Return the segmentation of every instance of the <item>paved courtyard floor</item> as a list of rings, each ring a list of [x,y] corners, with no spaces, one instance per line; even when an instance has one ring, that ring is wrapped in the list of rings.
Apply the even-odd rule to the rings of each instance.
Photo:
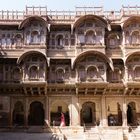
[[[0,132],[0,140],[50,140],[52,134],[50,133],[28,133],[24,132],[26,133],[22,132]]]

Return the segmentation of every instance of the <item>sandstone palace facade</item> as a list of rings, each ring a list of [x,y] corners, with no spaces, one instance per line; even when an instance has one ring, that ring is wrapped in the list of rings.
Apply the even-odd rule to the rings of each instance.
[[[26,7],[26,11],[1,11],[0,14],[0,127],[9,127],[24,126],[22,127],[35,126],[51,125],[60,126],[60,115],[63,111],[67,127],[74,126],[95,126],[108,127],[112,125],[121,127],[134,126],[138,126],[140,119],[140,7],[122,7],[120,11],[104,11],[102,7],[76,7],[75,11],[48,11],[46,7]]]

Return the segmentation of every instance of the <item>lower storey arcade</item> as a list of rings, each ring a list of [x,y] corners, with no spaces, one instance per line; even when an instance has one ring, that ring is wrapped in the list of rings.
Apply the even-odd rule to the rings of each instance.
[[[36,125],[42,126],[47,125],[56,126],[60,126],[61,112],[63,112],[65,117],[65,121],[67,126],[81,126],[85,125],[89,126],[93,126],[97,125],[105,127],[108,126],[122,126],[126,127],[129,125],[138,125],[140,118],[140,98],[135,96],[111,96],[103,95],[99,96],[87,95],[71,95],[67,96],[58,94],[60,95],[44,96],[17,96],[12,95],[10,96],[0,95],[0,127],[12,127],[21,126],[25,127],[32,126],[38,126]]]

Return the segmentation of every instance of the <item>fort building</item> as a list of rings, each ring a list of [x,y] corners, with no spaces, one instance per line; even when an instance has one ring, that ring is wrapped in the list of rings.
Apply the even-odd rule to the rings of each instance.
[[[72,127],[95,126],[106,127],[108,128],[114,126],[121,128],[126,128],[129,126],[138,126],[140,119],[140,6],[123,6],[119,11],[104,11],[103,7],[76,7],[74,11],[50,11],[45,7],[26,7],[25,11],[0,11],[0,127],[12,127],[21,126],[25,127],[36,126],[60,126],[60,116],[62,111],[64,114],[67,128]]]

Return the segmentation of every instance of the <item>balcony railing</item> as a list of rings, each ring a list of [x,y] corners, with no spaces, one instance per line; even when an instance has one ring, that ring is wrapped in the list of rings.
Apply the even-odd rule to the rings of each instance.
[[[88,78],[84,77],[86,78],[78,78],[77,82],[81,82],[79,83],[83,82],[84,83],[95,82],[103,82],[104,80],[98,77],[93,77],[95,78],[86,77]]]

